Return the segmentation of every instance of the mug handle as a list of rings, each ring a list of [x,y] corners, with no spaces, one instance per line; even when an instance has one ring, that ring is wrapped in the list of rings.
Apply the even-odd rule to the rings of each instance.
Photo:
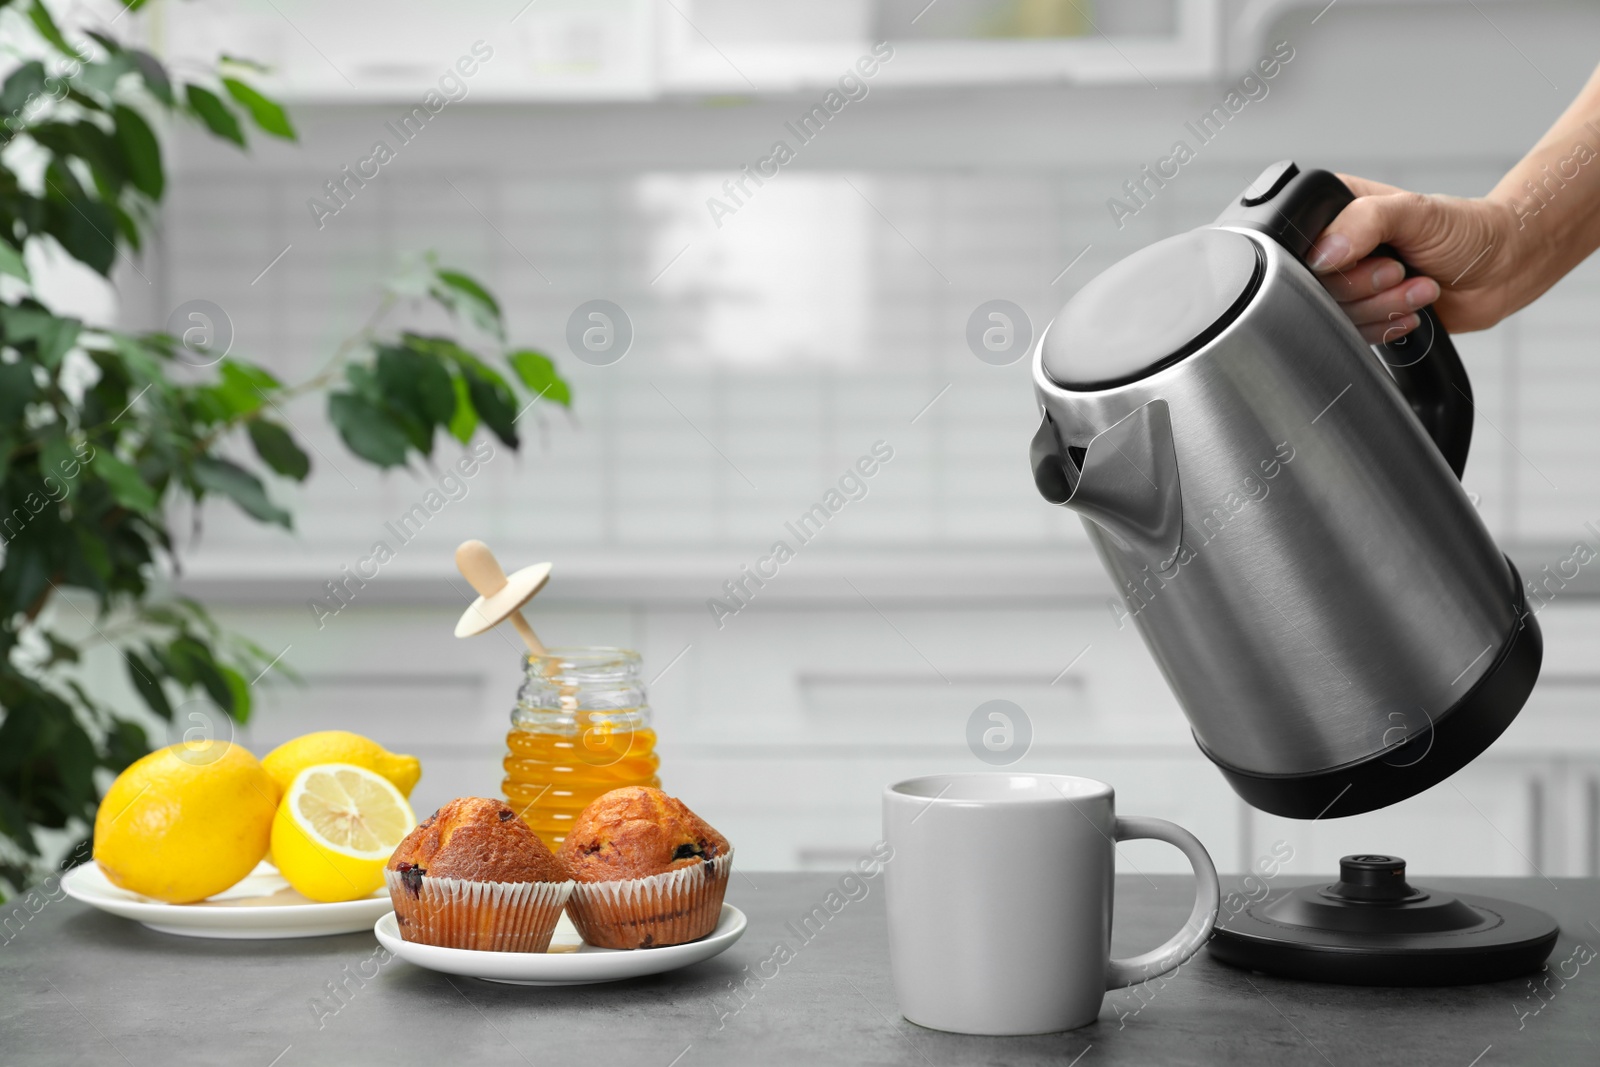
[[[1115,821],[1115,838],[1118,842],[1133,839],[1154,839],[1169,843],[1180,849],[1191,863],[1196,879],[1195,903],[1189,918],[1179,932],[1158,948],[1130,958],[1108,960],[1106,986],[1107,990],[1122,988],[1170,971],[1189,959],[1209,940],[1218,915],[1220,896],[1220,887],[1214,864],[1201,842],[1187,830],[1166,820],[1147,817],[1117,817]]]

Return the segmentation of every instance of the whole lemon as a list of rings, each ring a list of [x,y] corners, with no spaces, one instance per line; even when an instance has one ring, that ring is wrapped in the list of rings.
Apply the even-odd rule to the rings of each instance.
[[[99,806],[94,827],[94,857],[110,881],[123,889],[172,903],[200,901],[232,886],[248,874],[267,853],[273,817],[282,791],[248,750],[231,742],[212,741],[201,744],[178,744],[152,752],[129,766],[116,778]]]
[[[279,746],[263,757],[262,766],[283,791],[287,791],[297,775],[309,766],[331,763],[349,764],[371,770],[390,781],[404,796],[408,796],[420,778],[421,768],[419,760],[413,756],[392,753],[376,742],[356,733],[339,730],[325,730],[302,735]]]

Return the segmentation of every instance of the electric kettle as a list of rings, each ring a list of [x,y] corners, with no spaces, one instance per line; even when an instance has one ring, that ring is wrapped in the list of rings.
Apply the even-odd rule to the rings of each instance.
[[[1352,815],[1400,801],[1447,778],[1487,748],[1516,716],[1538,677],[1543,643],[1516,570],[1498,548],[1459,482],[1470,440],[1473,404],[1463,365],[1431,308],[1411,336],[1371,348],[1303,263],[1313,240],[1354,196],[1334,175],[1283,161],[1268,168],[1213,224],[1146,246],[1089,281],[1062,307],[1033,352],[1033,378],[1043,417],[1030,451],[1036,485],[1047,500],[1078,511],[1131,619],[1182,706],[1200,747],[1247,802],[1267,812],[1301,819]]]

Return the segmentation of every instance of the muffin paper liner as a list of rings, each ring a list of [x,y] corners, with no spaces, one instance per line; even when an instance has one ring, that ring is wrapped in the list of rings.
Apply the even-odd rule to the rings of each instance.
[[[566,910],[586,943],[603,948],[627,949],[661,947],[691,942],[709,935],[716,927],[734,856],[732,850],[707,862],[641,878],[609,882],[575,883]]]
[[[485,882],[424,876],[416,893],[405,883],[402,872],[385,869],[385,877],[403,940],[438,946],[483,951],[546,952],[574,882]]]

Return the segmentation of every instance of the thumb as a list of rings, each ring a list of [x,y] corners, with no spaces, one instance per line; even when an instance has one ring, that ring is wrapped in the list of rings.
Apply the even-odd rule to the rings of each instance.
[[[1350,190],[1355,197],[1360,197],[1405,192],[1401,188],[1361,177],[1340,172],[1336,175]]]
[[[1424,269],[1418,261],[1429,258],[1425,253],[1438,247],[1447,224],[1441,206],[1432,198],[1375,183],[1346,179],[1358,196],[1326,228],[1313,246],[1307,260],[1309,268],[1317,274],[1340,270],[1370,255],[1379,244],[1389,244],[1420,269]]]

